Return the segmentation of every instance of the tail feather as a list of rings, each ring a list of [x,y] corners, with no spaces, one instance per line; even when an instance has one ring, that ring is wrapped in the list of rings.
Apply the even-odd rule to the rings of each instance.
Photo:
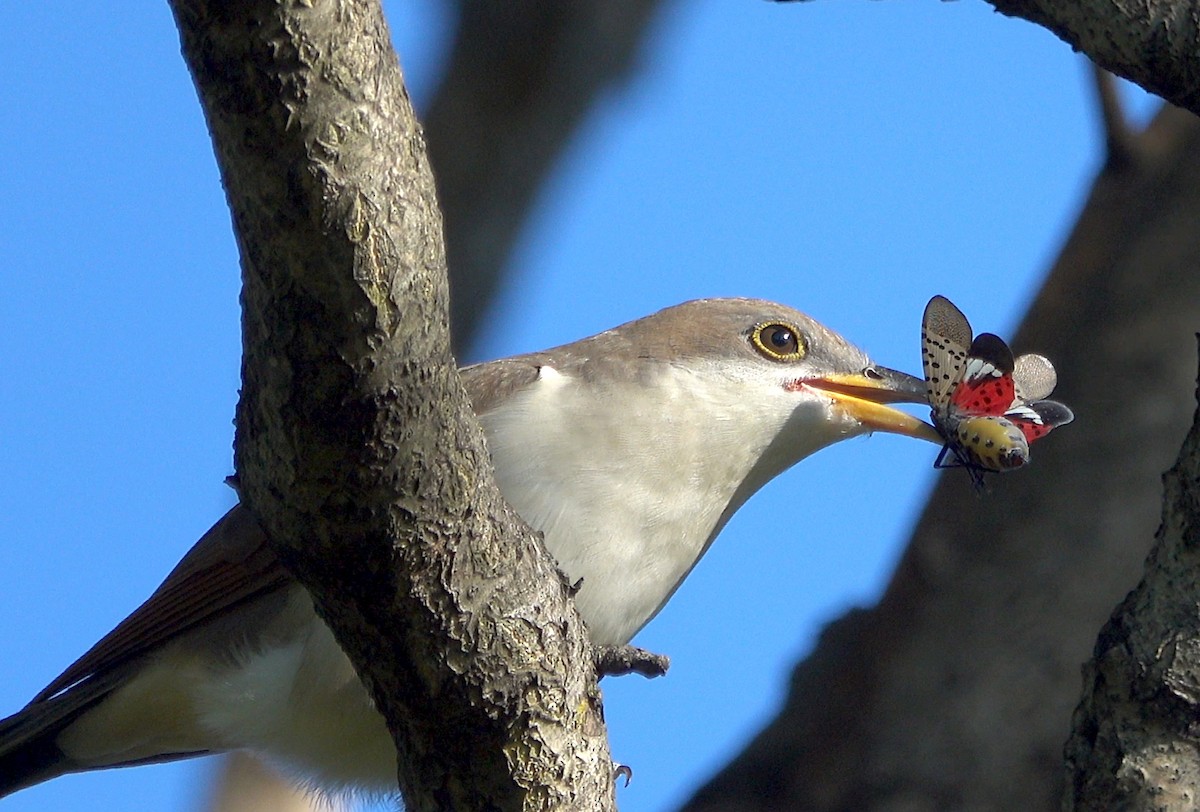
[[[208,750],[158,754],[145,758],[87,764],[76,761],[62,751],[57,743],[59,735],[82,715],[110,693],[112,680],[92,678],[74,686],[57,696],[32,702],[19,712],[0,721],[0,798],[65,774],[100,769],[166,762],[209,754]]]
[[[31,704],[16,714],[0,721],[0,797],[78,769],[56,745],[57,735],[86,708],[66,708],[68,697],[64,696]]]
[[[67,773],[83,771],[92,768],[76,762],[62,752],[57,743],[59,735],[82,715],[107,696],[125,677],[119,668],[104,675],[93,675],[50,697],[36,699],[14,715],[0,721],[0,797]]]

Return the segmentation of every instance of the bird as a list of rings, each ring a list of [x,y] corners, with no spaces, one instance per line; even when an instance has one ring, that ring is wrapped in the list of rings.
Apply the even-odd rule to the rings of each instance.
[[[877,430],[942,443],[933,427],[889,404],[927,402],[925,380],[873,364],[865,353],[810,317],[784,305],[753,299],[714,298],[689,301],[578,341],[547,350],[463,367],[460,374],[485,435],[500,491],[527,523],[542,533],[545,546],[575,589],[574,599],[594,645],[624,645],[662,609],[738,508],[768,481],[820,448]],[[327,790],[394,791],[396,752],[386,724],[306,592],[279,564],[249,509],[237,504],[196,543],[147,601],[48,685],[23,709],[0,722],[0,796],[72,772],[146,764],[241,749],[262,755],[305,784]]]

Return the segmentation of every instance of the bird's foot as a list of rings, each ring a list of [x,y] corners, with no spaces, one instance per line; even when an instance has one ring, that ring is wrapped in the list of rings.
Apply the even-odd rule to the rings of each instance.
[[[631,673],[637,673],[648,678],[658,677],[666,674],[670,664],[669,657],[630,645],[601,645],[595,647],[594,652],[597,673],[599,677],[610,676],[619,676]]]

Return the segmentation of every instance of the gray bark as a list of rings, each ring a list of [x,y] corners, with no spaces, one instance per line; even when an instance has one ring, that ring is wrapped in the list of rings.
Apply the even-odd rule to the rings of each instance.
[[[1141,583],[1121,603],[1103,629],[1084,674],[1084,696],[1074,715],[1072,735],[1066,746],[1069,787],[1064,799],[1063,810],[1191,810],[1200,805],[1200,608],[1196,576],[1200,569],[1200,415],[1198,411],[1175,466],[1164,476],[1165,492],[1162,522]]]
[[[283,561],[308,588],[387,719],[400,752],[399,781],[408,809],[612,808],[613,783],[589,643],[563,583],[537,539],[504,503],[492,481],[488,457],[449,352],[445,264],[440,221],[425,151],[379,6],[369,0],[210,3],[203,0],[173,0],[183,47],[210,128],[241,253],[244,352],[235,455],[244,500],[266,529]]]
[[[663,3],[659,0],[616,0],[604,3],[522,3],[515,12],[511,0],[474,0],[461,4],[445,75],[424,119],[444,219],[451,294],[451,332],[456,355],[469,349],[505,277],[514,246],[539,190],[594,105],[636,73],[637,59]],[[291,784],[245,754],[233,754],[219,775],[211,809],[233,811],[242,792],[252,794],[262,808],[298,803]],[[317,798],[313,808],[323,807],[325,801]]]

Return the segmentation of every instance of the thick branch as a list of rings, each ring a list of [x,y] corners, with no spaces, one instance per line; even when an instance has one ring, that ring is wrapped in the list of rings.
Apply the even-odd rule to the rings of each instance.
[[[512,0],[472,0],[462,4],[446,75],[426,117],[425,127],[444,217],[451,290],[451,328],[457,356],[470,347],[509,267],[512,251],[540,189],[557,164],[557,160],[603,94],[629,79],[662,0],[615,0],[603,3],[523,3],[516,9]],[[226,788],[221,797],[238,795],[233,783],[248,774],[260,779],[246,790],[262,796],[265,777],[238,766],[236,757],[218,780]],[[294,791],[288,782],[277,778],[273,787],[281,803],[290,802]]]
[[[378,5],[370,0],[303,2],[173,0],[183,46],[210,127],[242,255],[244,360],[236,455],[242,493],[360,672],[392,729],[400,754],[399,776],[408,808],[605,808],[612,805],[611,770],[586,634],[549,559],[495,490],[482,440],[448,352],[445,269],[440,223],[423,144]]]
[[[1200,414],[1199,410],[1175,466],[1166,474],[1163,518],[1141,582],[1116,609],[1099,636],[1093,657],[1085,668],[1084,696],[1074,715],[1072,736],[1066,747],[1069,783],[1064,810],[1154,809],[1194,809],[1200,785],[1200,599],[1196,573],[1200,571]]]

